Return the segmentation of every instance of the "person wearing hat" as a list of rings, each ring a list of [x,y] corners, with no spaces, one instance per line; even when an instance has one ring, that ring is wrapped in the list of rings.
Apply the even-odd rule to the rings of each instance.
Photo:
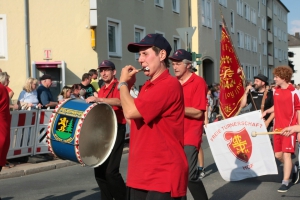
[[[160,34],[148,34],[138,43],[130,43],[127,48],[131,52],[140,54],[138,61],[144,70],[139,70],[131,65],[126,66],[122,69],[119,86],[121,101],[125,117],[131,121],[130,146],[130,150],[128,163],[127,184],[129,191],[129,200],[143,200],[147,199],[164,200],[179,199],[186,196],[187,189],[188,169],[188,163],[183,149],[184,143],[184,100],[182,87],[176,78],[171,76],[169,72],[169,61],[168,57],[172,49],[168,41]],[[133,98],[130,94],[130,89],[134,84],[136,80],[136,74],[140,71],[144,71],[143,74],[149,78],[142,87],[137,98]]]
[[[257,76],[254,76],[254,89],[255,90],[251,91],[252,85],[248,85],[245,90],[245,92],[241,101],[241,108],[245,107],[251,103],[252,105],[250,111],[261,110],[262,112],[272,107],[274,103],[273,102],[273,93],[271,90],[267,90],[266,87],[268,84],[268,78],[262,74],[258,74]],[[264,118],[267,129],[269,131],[273,125],[274,113],[265,116]]]
[[[45,109],[49,107],[51,108],[55,108],[55,106],[59,103],[54,101],[52,94],[49,88],[52,84],[52,78],[50,75],[46,74],[44,74],[40,79],[40,85],[37,89],[37,95],[39,102],[42,106],[43,109]]]
[[[101,191],[101,199],[104,200],[112,200],[110,199],[121,200],[126,199],[126,186],[124,181],[119,171],[120,165],[125,139],[126,126],[126,122],[121,105],[120,97],[120,93],[117,88],[119,82],[115,77],[116,73],[116,69],[114,63],[108,60],[103,60],[98,67],[100,72],[101,77],[105,84],[101,88],[98,93],[98,97],[92,96],[87,98],[85,102],[101,102],[109,104],[115,112],[117,120],[118,125],[117,130],[117,135],[116,140],[114,146],[110,155],[104,163],[98,167],[94,168],[94,172],[95,178],[99,187]]]
[[[174,73],[183,88],[185,109],[184,118],[184,150],[188,161],[189,167],[188,183],[188,187],[194,199],[208,199],[206,191],[204,185],[199,177],[197,165],[198,159],[198,153],[201,147],[203,128],[205,116],[204,115],[207,105],[207,85],[205,81],[202,77],[198,76],[193,72],[192,67],[192,57],[191,53],[183,49],[178,49],[169,58],[172,62]],[[203,166],[202,166],[201,173],[203,170]]]

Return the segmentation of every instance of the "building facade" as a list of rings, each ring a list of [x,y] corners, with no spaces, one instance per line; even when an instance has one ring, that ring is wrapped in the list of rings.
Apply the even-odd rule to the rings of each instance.
[[[96,69],[101,60],[108,59],[114,62],[117,68],[117,77],[119,77],[121,68],[126,65],[131,64],[139,68],[138,55],[128,52],[127,47],[128,43],[140,41],[147,33],[162,33],[170,43],[173,49],[182,48],[184,45],[176,29],[188,26],[189,20],[188,12],[189,2],[178,0],[146,0],[66,0],[62,1],[58,0],[49,1],[45,0],[0,0],[0,68],[11,76],[10,86],[15,93],[13,99],[17,99],[27,77],[35,75],[38,79],[45,72],[55,77],[54,83],[50,89],[57,94],[64,85],[70,85],[80,82],[82,74],[87,72],[91,69]],[[137,87],[148,78],[141,74],[137,74]],[[65,74],[64,79],[61,75]]]
[[[199,35],[197,36],[198,46],[193,46],[193,50],[202,53],[202,64],[200,67],[200,72],[203,76],[208,84],[219,82],[219,71],[220,43],[222,23],[222,15],[223,15],[235,49],[248,81],[252,81],[254,75],[261,73],[269,77],[270,82],[273,82],[272,70],[277,66],[282,65],[287,65],[288,61],[287,52],[288,54],[287,31],[287,15],[289,11],[279,0],[218,0],[214,1],[210,0],[202,0],[197,2],[198,11],[202,14],[196,23],[192,22],[192,26],[197,26],[199,30]]]
[[[119,77],[121,68],[126,65],[131,64],[139,69],[138,55],[128,52],[127,45],[131,42],[139,42],[147,33],[159,33],[164,35],[171,44],[173,51],[179,48],[187,49],[187,41],[177,32],[177,28],[194,27],[196,30],[193,35],[190,43],[191,51],[202,54],[202,63],[198,68],[197,74],[204,77],[209,85],[215,82],[219,82],[219,66],[221,27],[222,23],[221,12],[224,17],[235,48],[248,80],[252,80],[254,75],[258,73],[264,73],[272,81],[272,69],[279,65],[287,65],[288,61],[287,54],[288,45],[287,40],[287,8],[278,0],[171,0],[75,0],[53,1],[39,0],[0,0],[0,67],[3,71],[7,71],[11,77],[10,87],[15,91],[14,100],[18,97],[26,78],[34,75],[38,78],[44,73],[49,73],[56,77],[52,88],[56,95],[62,86],[80,82],[82,74],[93,68],[95,69],[102,60],[108,59],[114,62],[117,68],[117,77]],[[136,87],[139,87],[147,78],[141,72],[137,77]]]
[[[289,51],[291,55],[289,58],[290,61],[292,61],[292,63],[294,66],[295,73],[293,75],[292,81],[293,79],[295,84],[300,84],[300,37],[299,32],[296,32],[295,35],[290,35],[289,33],[288,40],[288,45]]]

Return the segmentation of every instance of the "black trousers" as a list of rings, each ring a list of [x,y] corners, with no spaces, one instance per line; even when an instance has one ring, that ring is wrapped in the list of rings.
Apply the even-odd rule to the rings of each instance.
[[[128,195],[128,200],[179,200],[182,198],[180,197],[176,198],[172,198],[170,192],[166,193],[163,193],[155,191],[151,191],[143,190],[139,189],[129,188]]]
[[[187,145],[183,147],[186,155],[189,167],[188,182],[188,187],[194,199],[197,200],[195,199],[207,200],[208,198],[205,188],[202,181],[198,176],[197,171],[198,155],[198,151],[196,147],[194,146]]]
[[[116,141],[113,148],[111,153],[107,160],[101,165],[95,168],[94,167],[94,172],[95,178],[99,187],[101,191],[101,200],[126,200],[126,187],[123,179],[119,171],[122,154],[124,145],[126,128],[125,124],[118,124],[118,127]]]

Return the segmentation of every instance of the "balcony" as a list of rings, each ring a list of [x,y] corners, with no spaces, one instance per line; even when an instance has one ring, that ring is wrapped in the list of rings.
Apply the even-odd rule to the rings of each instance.
[[[273,35],[269,30],[268,32],[268,41],[269,43],[273,43]]]
[[[269,55],[268,56],[268,63],[269,67],[271,64],[273,67],[274,64],[273,59],[274,61],[273,56]]]
[[[272,11],[268,6],[267,11],[267,17],[270,19],[272,19]]]

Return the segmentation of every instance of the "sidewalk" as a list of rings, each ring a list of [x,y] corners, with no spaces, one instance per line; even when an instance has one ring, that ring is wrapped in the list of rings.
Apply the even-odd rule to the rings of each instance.
[[[0,173],[0,179],[14,178],[28,175],[46,171],[57,169],[74,165],[79,165],[79,163],[77,163],[67,160],[63,160],[56,158],[49,154],[49,155],[44,156],[44,158],[40,157],[31,157],[29,158],[29,162],[20,162],[20,159],[13,159],[8,161],[16,166],[9,168],[3,168],[1,172]],[[129,144],[125,143],[123,150],[123,154],[128,153],[129,151]]]

